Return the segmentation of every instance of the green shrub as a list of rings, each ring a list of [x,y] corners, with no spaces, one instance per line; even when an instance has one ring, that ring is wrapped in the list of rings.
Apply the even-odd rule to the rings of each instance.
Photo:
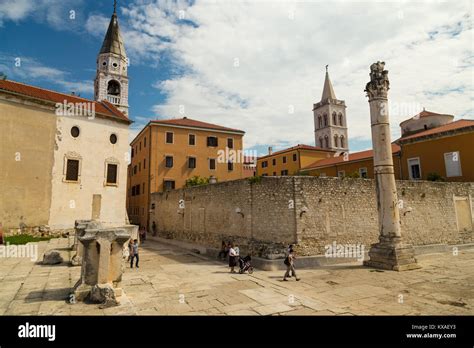
[[[185,186],[188,187],[198,186],[203,185],[209,184],[209,178],[206,178],[198,176],[194,176],[186,180]]]
[[[253,177],[249,177],[248,180],[251,184],[254,183],[260,183],[262,179],[262,176],[251,176]]]
[[[445,181],[445,177],[444,179],[440,174],[436,173],[428,173],[427,178],[428,181]]]
[[[355,172],[347,174],[346,177],[349,178],[360,178],[360,176],[359,172],[355,171]]]
[[[51,239],[54,238],[50,236],[46,237],[35,237],[30,235],[24,234],[19,234],[21,235],[17,235],[6,237],[4,237],[4,241],[5,245],[7,242],[11,245],[23,245],[32,242],[46,241]]]

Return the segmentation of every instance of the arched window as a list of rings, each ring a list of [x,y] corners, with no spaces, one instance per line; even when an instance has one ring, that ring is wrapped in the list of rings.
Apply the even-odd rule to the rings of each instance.
[[[338,147],[338,136],[336,135],[334,135],[334,147]]]
[[[324,121],[324,125],[325,127],[328,126],[328,118],[327,114],[325,114],[323,115]]]
[[[320,115],[318,117],[318,128],[322,128],[322,119]]]
[[[329,148],[329,139],[327,135],[326,134],[324,141],[325,139],[325,148]]]
[[[342,126],[343,126],[343,117],[342,113],[339,113],[338,118],[339,116],[339,125]]]
[[[343,149],[345,146],[345,140],[344,136],[341,136],[340,139],[340,145]]]
[[[337,125],[337,117],[336,112],[333,112],[332,117],[333,115],[333,125]]]
[[[319,144],[322,149],[323,147],[323,139],[321,136],[319,139]]]
[[[107,94],[110,95],[116,96],[120,96],[120,85],[117,81],[113,80],[110,80],[108,84],[107,90]]]

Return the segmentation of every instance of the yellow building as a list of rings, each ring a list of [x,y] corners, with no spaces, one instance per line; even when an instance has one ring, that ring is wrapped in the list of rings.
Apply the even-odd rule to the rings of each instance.
[[[439,176],[448,181],[462,181],[474,182],[474,120],[469,120],[461,119],[444,125],[400,138],[396,142],[401,146],[402,152],[402,179],[426,180],[435,176]]]
[[[243,141],[244,131],[220,126],[191,119],[185,117],[180,119],[150,121],[141,131],[131,143],[131,162],[128,173],[127,208],[130,220],[132,223],[150,227],[148,222],[150,195],[151,193],[184,187],[187,179],[197,176],[204,178],[214,177],[218,182],[239,179],[243,177]]]
[[[459,120],[452,122],[454,116],[434,113],[424,110],[422,112],[401,123],[402,137],[395,141],[392,145],[393,160],[396,179],[409,180],[434,180],[459,181],[474,181],[474,120]],[[357,173],[360,177],[373,178],[373,150],[369,150],[323,160],[319,160],[304,168],[300,171],[309,175],[326,176],[337,176],[341,177]]]
[[[333,157],[336,151],[312,146],[299,144],[299,145],[292,147],[273,153],[270,147],[268,155],[258,158],[257,163],[257,176],[274,176],[295,175],[303,168],[319,160]]]

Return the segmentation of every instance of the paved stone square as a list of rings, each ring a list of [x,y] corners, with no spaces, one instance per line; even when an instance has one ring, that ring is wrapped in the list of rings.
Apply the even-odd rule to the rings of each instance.
[[[66,300],[80,273],[80,267],[71,267],[66,264],[48,266],[22,258],[0,258],[0,315],[377,315],[474,315],[474,250],[461,250],[457,256],[447,253],[418,256],[422,269],[404,272],[380,271],[364,267],[357,263],[350,263],[309,270],[297,270],[300,281],[282,282],[283,271],[256,271],[252,274],[230,274],[226,264],[176,247],[148,240],[140,249],[140,269],[131,269],[124,261],[123,292],[120,306],[102,309],[98,305],[81,303],[69,304]],[[66,239],[54,239],[48,242],[38,242],[40,261],[45,250],[58,249],[67,254],[70,241]]]

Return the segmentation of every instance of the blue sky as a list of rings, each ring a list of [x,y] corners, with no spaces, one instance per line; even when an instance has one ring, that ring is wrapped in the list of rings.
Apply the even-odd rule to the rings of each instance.
[[[458,118],[473,118],[474,57],[471,1],[378,1],[332,1],[318,0],[302,2],[286,1],[212,1],[118,0],[119,21],[131,64],[129,69],[130,87],[129,92],[130,116],[135,121],[131,130],[131,138],[151,119],[181,117],[179,107],[184,106],[185,116],[246,131],[245,147],[264,153],[269,145],[276,149],[301,143],[314,145],[312,105],[320,100],[324,78],[324,66],[328,64],[336,95],[346,101],[349,130],[349,143],[351,152],[370,148],[371,144],[368,103],[363,91],[368,76],[370,63],[384,59],[392,85],[389,96],[393,140],[399,135],[399,123],[421,111],[423,107],[434,112],[453,114]],[[96,59],[113,9],[113,1],[57,0],[0,0],[0,70],[11,79],[67,93],[74,91],[84,97],[92,98]],[[22,66],[14,66],[19,57]]]

